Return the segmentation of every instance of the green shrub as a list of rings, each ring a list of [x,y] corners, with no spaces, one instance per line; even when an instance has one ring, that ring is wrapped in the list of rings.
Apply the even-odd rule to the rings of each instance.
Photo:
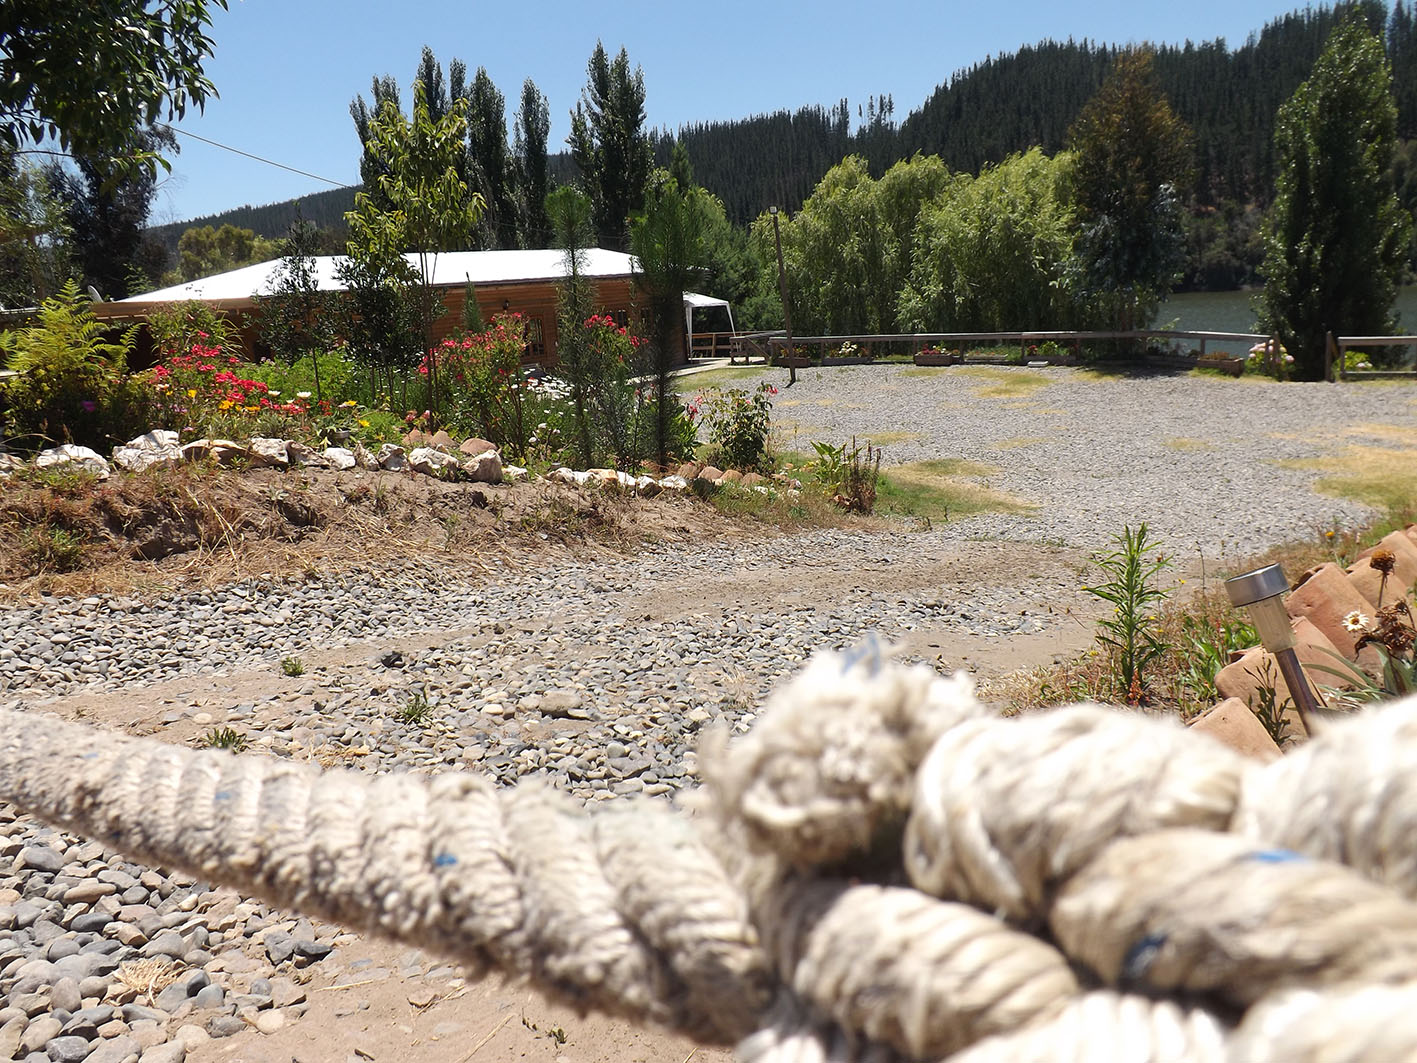
[[[194,300],[159,307],[148,314],[147,327],[159,359],[165,360],[175,355],[190,352],[194,346],[219,348],[229,355],[239,355],[241,351],[240,333],[225,316],[206,303]]]
[[[6,367],[19,375],[0,384],[6,421],[6,434],[33,450],[64,441],[105,449],[115,436],[135,434],[132,394],[126,382],[126,362],[135,334],[130,328],[117,343],[104,339],[106,328],[92,317],[87,298],[71,280],[60,293],[41,304],[36,324],[16,331],[0,333],[0,351]]]
[[[691,416],[700,416],[709,429],[710,444],[715,447],[726,466],[741,470],[760,469],[767,464],[771,417],[771,397],[777,393],[776,388],[765,382],[752,391],[732,389],[702,393],[689,405]]]
[[[1129,705],[1141,705],[1146,699],[1145,673],[1168,647],[1158,634],[1156,610],[1169,593],[1155,585],[1156,576],[1171,563],[1163,555],[1147,556],[1151,546],[1148,526],[1144,521],[1135,532],[1127,525],[1121,534],[1113,537],[1114,549],[1094,556],[1093,561],[1108,578],[1103,582],[1083,589],[1115,606],[1112,617],[1101,619],[1096,639],[1111,650],[1117,692]]]

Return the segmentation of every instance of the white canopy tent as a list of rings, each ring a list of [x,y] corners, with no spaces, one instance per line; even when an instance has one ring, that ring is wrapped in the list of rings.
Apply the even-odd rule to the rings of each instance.
[[[693,322],[693,310],[713,307],[723,307],[727,312],[731,331],[736,332],[736,326],[733,321],[731,306],[727,300],[691,292],[684,292],[683,299],[688,337],[686,355],[692,358],[694,329]]]

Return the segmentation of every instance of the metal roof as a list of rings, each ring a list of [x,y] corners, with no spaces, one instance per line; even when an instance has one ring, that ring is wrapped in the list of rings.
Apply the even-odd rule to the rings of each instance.
[[[478,286],[525,282],[561,280],[565,275],[565,251],[558,249],[444,252],[429,256],[434,286],[449,287],[465,285],[469,279]],[[282,261],[277,259],[113,302],[114,307],[180,302],[190,300],[227,303],[247,300],[271,292],[273,278]],[[632,276],[633,256],[596,247],[586,250],[585,275],[596,280]],[[345,256],[318,256],[314,258],[316,279],[322,291],[339,291],[344,289],[335,272]],[[417,254],[404,256],[416,271],[419,267]]]

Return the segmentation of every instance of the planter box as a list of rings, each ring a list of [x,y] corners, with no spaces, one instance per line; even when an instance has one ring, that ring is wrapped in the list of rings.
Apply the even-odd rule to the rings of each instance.
[[[914,355],[914,363],[918,366],[948,366],[959,364],[963,361],[962,356],[947,352],[925,353],[921,352]]]
[[[1235,377],[1240,377],[1243,373],[1245,362],[1241,359],[1221,354],[1206,354],[1198,358],[1195,363],[1197,368],[1217,369]]]
[[[809,357],[802,355],[781,355],[775,359],[774,364],[781,367],[796,369],[803,369],[811,367],[812,363]]]
[[[877,359],[861,356],[845,356],[829,355],[821,358],[819,365],[824,367],[871,364],[875,364]]]

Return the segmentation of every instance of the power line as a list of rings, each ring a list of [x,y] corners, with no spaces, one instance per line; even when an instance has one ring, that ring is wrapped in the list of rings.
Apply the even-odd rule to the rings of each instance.
[[[346,187],[345,183],[333,180],[268,159],[250,153],[170,125],[163,126],[175,134],[188,137],[258,162],[262,163],[323,182],[335,187]]]

